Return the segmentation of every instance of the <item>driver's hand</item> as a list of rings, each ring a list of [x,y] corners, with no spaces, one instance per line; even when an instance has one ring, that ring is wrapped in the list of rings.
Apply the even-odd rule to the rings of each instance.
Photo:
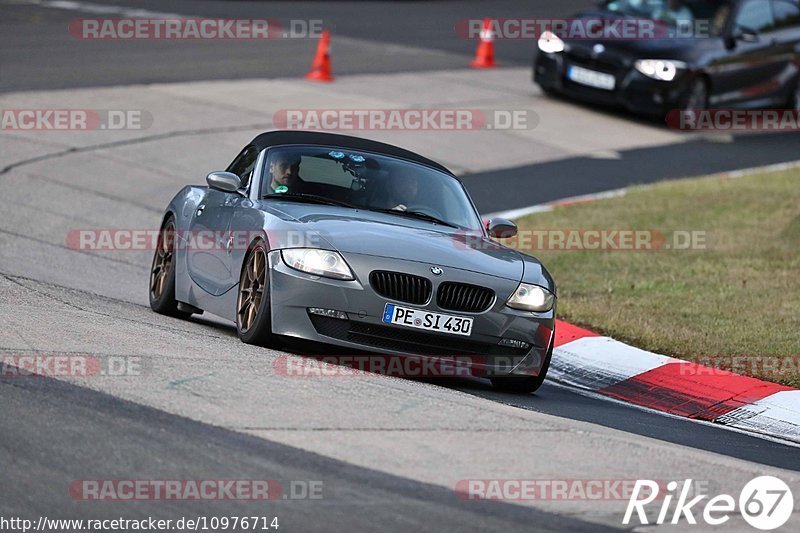
[[[407,210],[407,206],[406,206],[403,204],[398,204],[398,205],[392,208],[392,210],[405,211]]]

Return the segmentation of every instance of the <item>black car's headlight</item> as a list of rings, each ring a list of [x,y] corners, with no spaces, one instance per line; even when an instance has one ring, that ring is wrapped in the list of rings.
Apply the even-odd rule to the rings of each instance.
[[[662,81],[670,81],[674,80],[680,70],[685,70],[687,67],[686,63],[680,61],[657,59],[643,59],[635,61],[635,66],[636,70],[650,78]]]
[[[555,298],[554,294],[547,290],[539,286],[525,283],[520,283],[520,285],[507,301],[506,305],[512,308],[529,311],[542,312],[549,311],[553,306]]]
[[[282,249],[281,254],[282,259],[286,265],[294,269],[311,274],[343,280],[355,280],[354,275],[344,259],[339,253],[335,251],[306,248]]]
[[[538,40],[538,49],[547,53],[553,53],[562,52],[565,48],[563,40],[551,31],[543,31]]]

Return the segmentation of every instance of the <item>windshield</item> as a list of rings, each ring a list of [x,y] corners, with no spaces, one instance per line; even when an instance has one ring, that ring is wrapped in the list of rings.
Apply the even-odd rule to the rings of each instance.
[[[730,12],[730,3],[726,0],[612,0],[606,3],[607,10],[629,16],[656,20],[671,26],[693,28],[697,25],[698,35],[702,29],[698,23],[702,22],[706,24],[707,32],[711,35],[721,35]]]
[[[341,205],[362,209],[387,212],[394,215],[472,230],[481,229],[481,222],[460,182],[447,174],[416,163],[383,155],[334,147],[308,146],[270,148],[262,177],[261,198],[277,198],[290,196],[296,200]]]

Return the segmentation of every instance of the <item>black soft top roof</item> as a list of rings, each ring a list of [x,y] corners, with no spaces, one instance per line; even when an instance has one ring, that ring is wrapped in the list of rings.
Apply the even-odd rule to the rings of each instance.
[[[453,175],[447,168],[438,163],[410,151],[389,144],[351,136],[329,133],[292,130],[277,130],[263,133],[255,137],[250,144],[260,151],[266,148],[274,146],[293,144],[324,145],[378,153],[396,157],[419,163]]]

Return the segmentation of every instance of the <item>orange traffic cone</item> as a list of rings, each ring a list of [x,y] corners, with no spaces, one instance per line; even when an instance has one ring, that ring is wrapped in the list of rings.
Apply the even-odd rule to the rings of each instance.
[[[330,34],[328,30],[323,30],[310,71],[305,77],[310,80],[320,82],[332,82],[334,78],[331,73],[330,48]]]
[[[475,59],[469,64],[473,68],[492,68],[496,67],[494,56],[494,50],[493,46],[494,36],[491,26],[491,19],[486,18],[483,23],[483,27],[480,33],[480,41],[477,48]]]

